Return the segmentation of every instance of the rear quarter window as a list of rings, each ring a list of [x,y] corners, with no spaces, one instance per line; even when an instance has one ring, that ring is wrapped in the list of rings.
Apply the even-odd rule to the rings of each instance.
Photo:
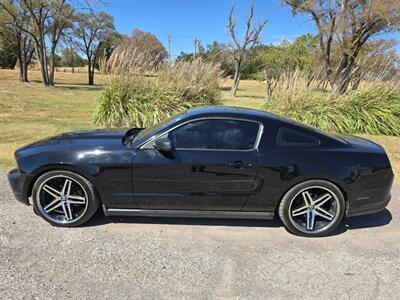
[[[280,146],[316,146],[320,145],[320,140],[318,137],[308,134],[302,132],[297,130],[286,128],[280,128],[278,133],[277,140],[277,144]]]

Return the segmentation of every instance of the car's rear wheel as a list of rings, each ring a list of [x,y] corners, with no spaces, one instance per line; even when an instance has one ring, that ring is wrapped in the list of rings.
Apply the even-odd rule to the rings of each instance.
[[[292,188],[286,193],[281,202],[279,208],[279,215],[287,230],[297,235],[308,236],[324,236],[334,230],[341,221],[344,215],[345,209],[345,201],[342,193],[338,187],[330,182],[322,180],[310,180],[300,183]]]
[[[34,209],[40,216],[53,225],[57,226],[68,227],[78,226],[84,223],[90,219],[96,211],[99,205],[93,185],[86,179],[80,175],[73,172],[60,170],[61,171],[50,171],[40,176],[35,183],[33,187],[32,193]]]

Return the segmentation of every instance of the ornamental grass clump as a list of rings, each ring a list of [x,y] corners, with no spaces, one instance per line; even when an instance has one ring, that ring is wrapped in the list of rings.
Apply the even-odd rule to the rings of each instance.
[[[124,68],[130,72],[121,73],[121,65],[114,61],[118,71],[112,77],[109,84],[99,96],[93,122],[97,124],[109,127],[147,127],[177,113],[192,107],[218,104],[220,96],[219,83],[222,77],[219,66],[213,63],[205,62],[199,58],[189,62],[176,62],[164,63],[156,68],[150,67],[146,73],[141,65],[139,69],[133,68]]]
[[[378,135],[385,135],[400,136],[400,89],[397,84],[385,83],[381,83],[341,95],[333,97],[325,93],[313,91],[303,91],[292,97],[287,97],[287,92],[282,97],[280,102],[280,95],[276,94],[271,98],[262,107],[263,110],[270,111],[296,120],[311,126],[319,128],[323,130],[345,133],[366,133]]]

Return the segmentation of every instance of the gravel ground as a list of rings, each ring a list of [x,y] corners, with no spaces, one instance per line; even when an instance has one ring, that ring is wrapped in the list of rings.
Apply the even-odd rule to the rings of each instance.
[[[165,299],[193,298],[198,299],[224,299],[249,298],[254,299],[277,298],[319,298],[394,299],[400,296],[400,185],[393,187],[393,198],[387,210],[370,216],[358,217],[346,220],[332,236],[324,238],[301,238],[288,234],[278,221],[209,220],[199,219],[106,218],[99,212],[86,227],[67,229],[54,228],[33,214],[32,208],[20,204],[13,198],[4,171],[0,171],[0,299],[46,299],[59,297],[98,299],[103,298],[124,299],[128,298]]]

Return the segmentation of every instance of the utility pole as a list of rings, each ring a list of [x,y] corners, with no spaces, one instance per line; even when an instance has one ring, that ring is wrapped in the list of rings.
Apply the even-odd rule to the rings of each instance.
[[[197,52],[197,47],[198,41],[197,37],[194,37],[194,55],[193,56],[195,60]]]
[[[168,58],[170,62],[171,60],[171,35],[168,35],[167,40],[168,38]]]

